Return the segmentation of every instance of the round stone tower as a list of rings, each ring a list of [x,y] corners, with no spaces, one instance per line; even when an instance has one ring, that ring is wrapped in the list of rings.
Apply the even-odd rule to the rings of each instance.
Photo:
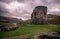
[[[47,24],[47,7],[45,6],[36,6],[38,7],[34,7],[36,8],[34,9],[32,14],[31,15],[31,20],[32,24]]]

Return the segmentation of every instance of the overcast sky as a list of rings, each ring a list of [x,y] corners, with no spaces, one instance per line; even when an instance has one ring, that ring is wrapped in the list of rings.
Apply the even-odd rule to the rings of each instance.
[[[51,14],[60,15],[60,0],[0,0],[0,16],[3,15],[1,16],[13,17],[20,18],[24,20],[30,19],[30,16],[33,11],[33,9],[37,6],[42,6],[40,5],[45,6],[49,7],[48,8],[48,12],[46,13]]]

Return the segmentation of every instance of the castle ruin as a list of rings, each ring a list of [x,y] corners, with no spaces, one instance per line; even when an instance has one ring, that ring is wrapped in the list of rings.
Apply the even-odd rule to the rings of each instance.
[[[38,7],[34,7],[36,8],[34,9],[32,14],[31,15],[31,23],[34,24],[47,24],[47,7],[45,6],[36,6]]]

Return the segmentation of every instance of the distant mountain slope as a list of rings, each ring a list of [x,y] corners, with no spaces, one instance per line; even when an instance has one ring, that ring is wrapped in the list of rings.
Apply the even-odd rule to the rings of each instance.
[[[16,18],[7,17],[1,16],[0,17],[0,21],[7,21],[12,23],[13,22],[19,22],[20,20]]]

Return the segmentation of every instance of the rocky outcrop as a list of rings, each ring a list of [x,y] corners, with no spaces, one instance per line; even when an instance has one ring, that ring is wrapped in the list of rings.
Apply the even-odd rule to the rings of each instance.
[[[46,33],[39,36],[40,38],[45,39],[60,39],[60,35],[56,32],[48,32],[50,33]]]
[[[47,24],[47,19],[46,21],[47,15],[47,7],[45,6],[39,6],[35,7],[35,8],[32,14],[31,15],[31,23],[34,24]]]
[[[33,39],[60,39],[60,35],[56,32],[46,32],[46,33],[35,35],[31,38]]]

